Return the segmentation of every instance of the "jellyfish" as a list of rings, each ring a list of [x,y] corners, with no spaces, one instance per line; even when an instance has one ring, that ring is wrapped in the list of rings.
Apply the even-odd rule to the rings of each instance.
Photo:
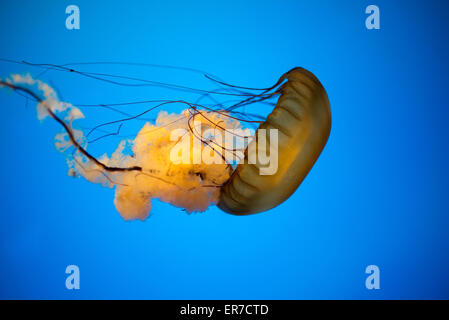
[[[125,220],[146,220],[152,208],[152,199],[158,199],[181,208],[189,213],[206,211],[211,205],[216,205],[224,212],[235,215],[248,215],[267,211],[279,205],[294,193],[313,166],[325,146],[330,133],[331,122],[330,105],[325,89],[312,73],[302,68],[295,68],[282,75],[274,85],[266,88],[255,88],[230,84],[209,73],[194,69],[182,68],[178,69],[199,73],[218,87],[212,90],[199,89],[186,86],[114,74],[82,71],[74,63],[62,65],[48,64],[38,64],[22,61],[0,59],[1,62],[16,63],[43,70],[36,78],[28,74],[13,74],[5,79],[0,79],[1,86],[37,103],[37,114],[39,119],[51,118],[61,126],[62,132],[55,135],[55,145],[58,150],[65,153],[69,176],[84,178],[91,182],[115,189],[114,203],[117,210]],[[174,90],[192,92],[198,95],[195,101],[183,99],[171,100],[167,99],[95,104],[75,104],[61,100],[56,89],[39,78],[47,72],[64,72],[113,85],[133,87],[152,86],[169,88]],[[121,114],[121,118],[97,124],[89,128],[78,128],[77,123],[85,118],[82,108],[101,107]],[[120,141],[111,154],[96,155],[90,151],[91,145],[112,136],[119,137]],[[130,137],[121,137],[122,127],[129,122],[143,120],[143,127]],[[265,118],[244,109],[262,103],[275,109]],[[151,105],[138,114],[132,114],[118,107],[137,104]],[[170,107],[176,105],[186,107],[180,113],[170,112]],[[159,67],[177,69],[170,66],[134,64],[138,66]],[[156,118],[148,119],[144,117],[159,110]],[[115,125],[119,126],[112,132],[105,129]],[[218,101],[217,96],[228,100]],[[92,139],[98,132],[102,135]]]

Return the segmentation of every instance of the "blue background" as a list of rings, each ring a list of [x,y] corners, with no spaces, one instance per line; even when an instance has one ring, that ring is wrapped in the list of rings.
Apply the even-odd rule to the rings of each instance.
[[[122,298],[171,299],[319,299],[449,298],[449,268],[448,141],[449,3],[445,1],[209,1],[77,1],[2,1],[0,5],[0,55],[4,58],[59,64],[80,61],[124,61],[176,65],[209,71],[232,83],[255,87],[269,86],[292,67],[302,66],[314,72],[323,83],[330,97],[333,119],[331,136],[320,158],[297,192],[282,205],[266,213],[245,217],[227,215],[215,207],[202,214],[188,215],[177,208],[155,200],[151,217],[144,222],[124,222],[113,206],[113,190],[68,177],[64,156],[54,150],[53,136],[61,129],[49,119],[41,123],[36,119],[34,104],[3,89],[0,93],[2,115],[0,173],[0,298],[39,299]],[[45,79],[53,83],[65,100],[75,103],[95,103],[164,98],[176,99],[185,93],[154,88],[134,89],[113,86],[63,73],[48,72]],[[123,74],[135,72],[148,79],[165,79],[167,70],[155,68],[136,68],[108,65],[88,67],[95,71]],[[81,272],[81,289],[70,291],[65,288],[65,267],[71,264],[79,265]],[[377,4],[381,11],[381,30],[366,30],[365,9],[368,4]],[[381,271],[380,290],[366,290],[365,285],[365,267],[371,264],[378,265]],[[71,4],[79,5],[81,13],[81,30],[67,30],[65,8]],[[29,72],[35,76],[43,70],[0,62],[0,78],[15,72]],[[200,77],[179,71],[168,80],[196,87],[204,86]],[[102,110],[96,116],[112,117],[108,111]]]

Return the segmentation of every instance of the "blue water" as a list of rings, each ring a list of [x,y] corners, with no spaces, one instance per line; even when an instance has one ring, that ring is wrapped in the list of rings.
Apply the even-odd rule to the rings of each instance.
[[[0,299],[41,299],[115,298],[176,299],[320,299],[449,298],[449,255],[448,148],[449,32],[449,3],[445,1],[207,1],[30,1],[2,1],[0,5],[0,57],[41,63],[57,63],[103,61],[123,61],[163,64],[197,68],[211,72],[232,83],[254,87],[268,87],[293,66],[303,66],[316,74],[327,90],[331,103],[333,122],[329,141],[317,163],[298,190],[285,203],[266,213],[245,217],[227,215],[215,207],[202,214],[189,215],[177,208],[155,200],[151,217],[144,222],[124,222],[113,206],[113,190],[69,177],[64,157],[54,149],[53,137],[61,129],[49,119],[41,123],[36,118],[35,105],[4,89],[0,90],[2,155],[0,159]],[[100,103],[168,97],[175,100],[182,93],[168,90],[123,88],[54,71],[45,74],[64,99],[76,103]],[[381,14],[381,30],[365,29],[365,7],[370,4],[378,4]],[[67,30],[65,9],[71,3],[80,7],[80,30]],[[380,290],[367,290],[365,268],[372,263],[380,268]],[[65,268],[72,264],[80,267],[80,290],[67,290]],[[14,72],[29,72],[35,76],[43,70],[21,65],[0,63],[0,78]],[[149,79],[165,79],[167,69],[142,68],[138,73]],[[101,72],[124,74],[132,68],[111,65],[92,68]],[[170,81],[176,83],[190,77],[189,73],[175,72]],[[189,86],[202,86],[203,80],[193,74]],[[104,118],[111,116],[103,109]]]

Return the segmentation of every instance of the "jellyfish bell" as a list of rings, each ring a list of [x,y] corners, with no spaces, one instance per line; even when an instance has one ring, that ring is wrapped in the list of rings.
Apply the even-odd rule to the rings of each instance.
[[[153,206],[151,201],[155,198],[181,208],[189,213],[206,211],[210,205],[216,205],[225,212],[237,215],[246,215],[266,211],[285,201],[298,187],[314,164],[324,147],[330,132],[331,118],[328,98],[322,85],[313,74],[303,68],[295,68],[283,75],[276,84],[268,88],[260,89],[230,85],[209,74],[203,75],[220,87],[216,90],[202,90],[116,75],[82,72],[69,65],[25,64],[29,66],[40,67],[53,72],[65,72],[114,85],[138,86],[161,85],[185,91],[189,90],[201,96],[194,102],[179,100],[147,100],[139,102],[85,105],[91,107],[97,106],[121,113],[122,118],[96,125],[85,134],[83,130],[75,127],[79,119],[86,118],[78,107],[84,106],[60,101],[56,91],[44,82],[29,76],[13,75],[8,79],[0,81],[0,85],[37,101],[39,119],[50,117],[62,126],[63,132],[56,135],[56,145],[59,151],[67,153],[68,173],[71,177],[83,177],[91,182],[115,189],[114,205],[125,220],[146,219]],[[88,146],[102,138],[114,136],[122,138],[119,134],[122,125],[137,119],[146,121],[142,128],[129,139],[122,140],[111,155],[95,156]],[[268,101],[278,96],[278,101],[270,115],[261,121],[260,116],[238,109],[258,103],[275,104]],[[145,103],[145,111],[134,115],[117,108],[128,105],[134,106]],[[107,133],[93,140],[90,136],[112,125],[119,125],[117,132]],[[141,117],[159,108],[163,108],[155,120],[147,121]],[[178,114],[164,111],[176,104],[188,108]],[[216,102],[216,95],[234,98],[228,102]],[[246,130],[248,125],[259,126],[254,136]],[[239,143],[227,145],[229,136]],[[261,151],[268,150],[267,157],[259,157]],[[203,99],[211,99],[211,104],[199,103]],[[138,81],[138,83],[122,83],[122,81]],[[274,170],[267,170],[267,165]]]
[[[280,78],[288,80],[280,88],[281,95],[276,106],[264,123],[259,126],[258,131],[264,129],[279,129],[279,139],[278,154],[279,160],[277,173],[270,175],[260,175],[261,162],[252,164],[247,161],[238,165],[231,177],[221,189],[220,199],[217,205],[222,210],[233,215],[246,215],[264,212],[277,206],[290,197],[299,186],[313,166],[325,146],[329,136],[331,127],[331,116],[329,100],[324,88],[318,79],[310,72],[302,68],[295,68],[285,74]],[[248,160],[248,154],[249,146],[245,155],[245,160]],[[257,139],[251,143],[258,144]]]

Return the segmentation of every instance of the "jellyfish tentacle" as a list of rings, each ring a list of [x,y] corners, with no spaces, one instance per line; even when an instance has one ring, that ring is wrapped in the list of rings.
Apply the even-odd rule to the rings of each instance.
[[[4,81],[0,81],[0,85],[7,87],[15,91],[20,91],[25,93],[29,95],[44,106],[49,115],[64,128],[70,140],[74,147],[90,160],[100,167],[106,171],[112,172],[129,171],[142,171],[142,168],[139,166],[125,167],[114,167],[108,166],[103,163],[93,156],[84,148],[83,148],[75,138],[73,132],[68,125],[51,110],[39,96],[32,91],[27,88],[15,85]]]

